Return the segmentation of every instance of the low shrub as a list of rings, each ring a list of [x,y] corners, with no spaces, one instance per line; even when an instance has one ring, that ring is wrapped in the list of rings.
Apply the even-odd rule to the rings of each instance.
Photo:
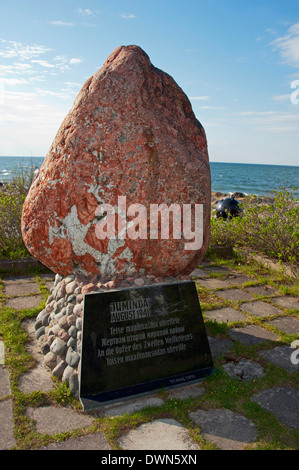
[[[0,188],[0,258],[4,258],[15,259],[30,255],[24,244],[21,232],[21,219],[23,204],[34,176],[34,167],[31,168],[26,170],[24,168],[16,169],[15,174],[11,181],[5,182],[4,186]]]
[[[280,189],[277,193],[273,193],[273,203],[264,203],[258,202],[256,197],[249,198],[243,205],[243,211],[241,216],[228,220],[218,219],[212,216],[211,223],[211,245],[224,245],[228,244],[234,246],[247,247],[251,249],[262,253],[270,257],[292,264],[297,264],[299,261],[299,204],[292,191],[288,191],[284,189]]]

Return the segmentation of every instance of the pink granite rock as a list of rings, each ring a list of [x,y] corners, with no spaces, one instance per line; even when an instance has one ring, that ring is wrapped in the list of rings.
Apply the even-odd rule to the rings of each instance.
[[[163,277],[190,273],[204,256],[209,242],[210,208],[210,173],[205,132],[193,113],[191,105],[187,97],[171,76],[153,66],[145,52],[136,45],[119,47],[109,56],[99,71],[85,83],[59,130],[32,186],[25,201],[22,218],[22,231],[25,244],[31,253],[54,272],[64,275],[72,273],[91,277],[95,275],[111,276],[115,275],[150,274]],[[187,236],[178,238],[161,239],[161,230],[157,234],[157,239],[150,239],[150,204],[177,204],[182,209],[184,204],[203,204],[203,244],[195,249],[185,249]],[[144,225],[147,230],[145,239],[135,239],[131,236],[101,239],[99,235],[106,219],[100,220],[102,204],[111,204],[120,215],[112,215],[116,221],[116,235],[124,226],[125,212],[119,209],[119,197],[126,201],[126,209],[135,203],[146,207],[146,218],[137,225],[137,213],[132,214],[126,221],[135,220],[135,230],[140,234]]]

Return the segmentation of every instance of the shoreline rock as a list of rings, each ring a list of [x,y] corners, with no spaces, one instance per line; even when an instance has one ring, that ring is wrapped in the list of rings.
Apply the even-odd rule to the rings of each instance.
[[[249,194],[248,195],[244,193],[239,192],[235,193],[224,193],[217,191],[211,191],[211,208],[212,210],[216,207],[217,203],[223,199],[231,197],[233,195],[238,202],[242,203],[246,201],[253,200],[255,204],[272,204],[274,200],[274,197],[270,196],[257,196]]]

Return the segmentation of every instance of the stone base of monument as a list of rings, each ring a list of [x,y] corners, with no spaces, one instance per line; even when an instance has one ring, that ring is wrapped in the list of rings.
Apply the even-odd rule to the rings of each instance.
[[[87,279],[77,278],[73,275],[63,278],[57,274],[44,310],[39,313],[35,325],[36,335],[44,355],[44,363],[53,375],[66,382],[73,394],[80,398],[84,410],[95,408],[142,394],[146,394],[162,388],[170,388],[197,382],[214,371],[213,363],[205,330],[195,285],[187,275],[176,278],[158,278],[154,276],[130,277],[123,279]]]

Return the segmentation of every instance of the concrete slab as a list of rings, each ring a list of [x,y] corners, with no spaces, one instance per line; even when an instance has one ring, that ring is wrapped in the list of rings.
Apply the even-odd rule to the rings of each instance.
[[[14,284],[19,284],[25,282],[35,282],[35,275],[27,275],[25,274],[23,275],[9,276],[4,279],[4,283],[7,285]]]
[[[200,448],[190,437],[187,429],[183,427],[180,423],[173,419],[160,419],[142,425],[136,429],[131,431],[126,435],[119,439],[119,445],[124,450],[200,450]]]
[[[284,308],[291,309],[299,309],[299,298],[290,296],[283,296],[281,297],[273,298],[271,301],[275,304],[280,306]]]
[[[281,317],[271,321],[269,323],[277,328],[282,331],[288,334],[295,334],[299,333],[299,319],[294,317],[289,316],[287,317]]]
[[[296,353],[296,349],[288,346],[278,346],[270,350],[264,351],[260,351],[258,354],[265,359],[271,363],[275,365],[283,368],[289,372],[294,372],[299,371],[299,363],[295,364],[296,361],[292,360],[292,358],[295,354],[296,356],[295,360],[298,356]]]
[[[10,299],[7,299],[4,306],[8,308],[13,308],[17,310],[20,310],[34,308],[38,306],[43,300],[42,296],[37,295],[37,296],[18,297]]]
[[[279,338],[273,333],[262,328],[254,325],[250,325],[242,328],[237,328],[229,329],[228,332],[232,339],[240,342],[245,345],[252,345],[261,343],[269,340],[274,341]]]
[[[225,280],[210,278],[212,279],[197,279],[196,282],[199,285],[207,289],[212,289],[225,288],[229,287],[229,284]]]
[[[8,370],[2,365],[0,365],[0,398],[3,398],[11,394],[10,382],[10,378]]]
[[[205,278],[209,277],[210,273],[205,271],[205,270],[198,268],[197,268],[190,274],[191,276],[191,277],[195,279],[200,278]]]
[[[246,320],[246,316],[238,310],[228,307],[224,308],[207,311],[205,313],[205,318],[208,319],[216,321],[220,323],[227,323],[232,322],[245,321]]]
[[[55,434],[73,430],[90,426],[93,422],[93,418],[78,412],[66,408],[51,406],[43,406],[45,407],[33,408],[28,408],[26,411],[27,416],[35,421],[36,421],[36,432],[43,434]]]
[[[37,450],[112,450],[106,439],[103,433],[99,432],[98,433],[80,437],[56,443],[51,443],[46,446],[42,446]]]
[[[264,317],[277,315],[282,313],[282,311],[278,308],[265,302],[261,301],[252,301],[254,302],[243,303],[240,307],[241,309],[247,313],[248,313],[257,317]]]
[[[259,285],[261,286],[256,286],[246,287],[246,290],[253,294],[253,295],[260,296],[270,296],[277,295],[278,293],[278,291],[272,287],[271,287],[267,285]]]
[[[252,280],[252,279],[244,275],[238,274],[232,274],[230,273],[229,277],[226,279],[229,284],[232,285],[241,285]]]
[[[209,410],[198,410],[188,414],[195,424],[199,426],[205,439],[212,443],[222,450],[241,450],[248,444],[256,441],[257,437],[257,432],[254,424],[244,416],[226,409],[213,409]]]
[[[15,283],[4,285],[3,293],[7,296],[22,296],[28,294],[34,294],[39,293],[39,287],[37,283],[33,282],[24,282],[20,283]]]
[[[253,296],[249,293],[241,289],[235,288],[237,289],[231,288],[233,289],[229,289],[221,291],[217,291],[217,295],[222,298],[232,301],[252,300]]]
[[[44,392],[48,392],[54,388],[54,383],[52,379],[51,373],[47,370],[46,370],[42,364],[38,364],[37,366],[21,377],[18,385],[20,390],[24,393],[30,393],[39,390]]]
[[[252,397],[252,401],[257,402],[262,408],[271,413],[280,421],[287,426],[292,428],[299,429],[299,411],[298,407],[299,399],[299,390],[291,387],[275,387],[273,388],[264,390],[256,394]]]
[[[13,433],[14,425],[12,405],[12,400],[6,400],[4,401],[0,401],[0,420],[1,424],[0,429],[0,450],[8,450],[16,445],[16,441]]]

